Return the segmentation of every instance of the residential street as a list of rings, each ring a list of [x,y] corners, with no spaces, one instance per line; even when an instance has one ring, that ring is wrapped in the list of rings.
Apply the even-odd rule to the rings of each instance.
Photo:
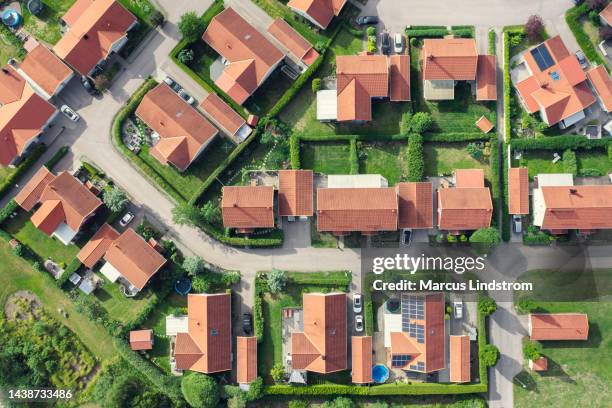
[[[126,65],[103,98],[93,99],[85,92],[77,80],[73,80],[59,99],[79,112],[82,120],[75,126],[63,118],[61,124],[67,128],[54,142],[42,158],[26,173],[20,186],[0,202],[2,207],[25,183],[61,146],[72,146],[72,155],[67,156],[58,167],[72,168],[73,163],[85,158],[99,167],[118,185],[127,191],[134,202],[142,206],[146,215],[167,228],[167,234],[174,239],[184,251],[202,256],[207,262],[229,270],[239,270],[243,276],[238,293],[243,308],[236,315],[251,309],[254,297],[254,278],[257,271],[275,268],[296,271],[351,270],[354,274],[353,287],[359,291],[361,287],[361,258],[359,249],[321,249],[309,247],[250,250],[227,247],[194,228],[175,225],[172,220],[173,201],[134,167],[113,145],[110,134],[113,117],[148,76],[163,77],[165,69],[187,88],[197,99],[207,94],[169,60],[168,54],[180,38],[176,24],[183,13],[191,10],[201,15],[210,5],[213,0],[159,0],[161,8],[165,9],[169,20],[162,29],[154,33],[148,41]],[[540,14],[549,28],[549,33],[559,33],[572,52],[579,48],[562,15],[572,4],[571,0],[481,0],[435,1],[404,0],[398,8],[398,0],[371,0],[363,8],[362,14],[378,14],[387,30],[394,32],[401,29],[407,24],[420,25],[476,24],[485,40],[488,27],[494,26],[499,34],[497,46],[498,66],[502,66],[501,26],[514,24],[523,24],[531,14]],[[511,302],[499,302],[498,310],[491,318],[490,341],[500,349],[502,357],[490,376],[489,407],[513,407],[513,388],[512,379],[522,368],[521,339],[526,333],[525,320],[516,315]],[[513,280],[529,269],[557,268],[560,256],[568,252],[562,248],[525,247],[521,245],[502,244],[488,260],[486,278]],[[612,266],[612,247],[585,248],[590,256],[590,266],[594,268]],[[503,131],[503,96],[501,73],[498,77],[498,132]],[[241,4],[250,0],[231,0],[231,4]],[[250,5],[242,5],[248,10]]]

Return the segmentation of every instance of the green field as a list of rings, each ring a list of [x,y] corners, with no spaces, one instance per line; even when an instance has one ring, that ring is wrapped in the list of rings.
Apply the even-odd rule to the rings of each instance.
[[[405,160],[407,152],[407,142],[400,142],[363,143],[360,149],[360,155],[365,155],[365,159],[360,159],[360,174],[380,174],[387,179],[390,186],[395,184],[405,179],[407,175],[407,165]]]
[[[466,150],[467,143],[450,143],[446,144],[436,143],[424,143],[425,175],[428,176],[451,175],[455,169],[460,169],[481,168],[484,170],[486,179],[490,176],[490,168],[488,160],[479,161],[471,157]]]
[[[349,174],[350,170],[349,157],[349,142],[324,142],[322,143],[303,143],[301,147],[301,160],[303,168],[326,174]]]

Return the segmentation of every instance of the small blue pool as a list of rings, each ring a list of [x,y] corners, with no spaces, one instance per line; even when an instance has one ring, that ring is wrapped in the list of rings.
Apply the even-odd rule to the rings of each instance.
[[[380,364],[376,365],[372,368],[372,377],[374,382],[379,383],[383,383],[387,381],[389,377],[389,370],[385,365]]]
[[[178,280],[175,283],[174,287],[176,292],[181,295],[187,295],[190,291],[192,287],[191,279],[187,278],[182,278]]]
[[[11,28],[15,28],[19,26],[21,22],[22,18],[20,14],[15,10],[11,9],[8,9],[3,12],[2,17],[2,22],[7,26]]]

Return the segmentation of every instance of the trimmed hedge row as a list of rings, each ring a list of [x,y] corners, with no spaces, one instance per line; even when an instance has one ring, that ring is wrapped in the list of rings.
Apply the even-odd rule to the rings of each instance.
[[[323,276],[319,273],[288,272],[287,275],[290,280],[295,284],[300,285],[319,285],[340,286],[344,286],[348,287],[352,282],[352,275],[347,271],[339,271],[337,272],[326,272],[327,276]]]
[[[489,140],[490,136],[481,132],[477,133],[453,132],[446,133],[428,133],[423,135],[424,142],[459,142],[478,141],[482,141]]]
[[[508,203],[509,203],[508,190],[508,145],[504,142],[502,145],[502,171],[501,175],[502,179],[502,191],[503,195],[502,208],[502,226],[501,230],[502,234],[502,238],[505,242],[509,242],[511,238],[510,221]]]
[[[255,296],[253,308],[253,318],[254,334],[257,339],[257,342],[259,343],[263,342],[264,330],[263,299],[262,300],[263,292],[263,287],[264,283],[258,275],[255,280]]]
[[[357,143],[356,139],[351,139],[349,145],[349,174],[358,174],[359,172],[359,162],[357,150]]]
[[[371,396],[414,395],[468,394],[473,393],[482,393],[487,391],[487,384],[453,384],[431,383],[420,383],[417,382],[409,384],[401,384],[393,383],[378,385],[367,387],[355,385],[329,384],[316,384],[303,387],[288,385],[273,385],[265,387],[264,394],[269,395],[331,396],[340,395]]]
[[[374,318],[373,303],[371,299],[364,302],[364,312],[365,328],[365,332],[367,336],[373,336],[374,330]]]
[[[283,243],[283,234],[282,230],[275,230],[277,237],[265,238],[260,238],[234,237],[228,236],[222,231],[208,224],[202,224],[197,226],[208,235],[220,242],[235,247],[251,247],[266,248],[281,247]]]
[[[604,65],[609,72],[610,67],[597,51],[595,47],[591,42],[589,37],[582,28],[580,21],[582,16],[588,13],[588,4],[585,2],[568,10],[565,14],[566,21],[576,40],[585,54],[592,64],[597,64]]]
[[[490,55],[495,55],[495,45],[496,35],[495,30],[491,29],[490,29],[488,33],[488,51]]]
[[[71,147],[67,146],[63,146],[57,151],[51,159],[47,161],[44,165],[48,169],[52,171],[55,165],[67,154]]]
[[[294,134],[292,134],[289,139],[290,156],[290,160],[292,169],[296,170],[301,168],[300,151],[300,140],[298,136]]]
[[[445,28],[439,28],[419,29],[415,29],[409,28],[411,29],[406,29],[406,36],[413,38],[442,38],[448,34],[448,30]]]
[[[575,135],[564,135],[562,136],[549,136],[541,138],[520,138],[512,139],[510,143],[513,149],[526,150],[549,150],[582,149],[607,148],[612,142],[611,140],[605,139],[588,139],[583,136]]]
[[[415,182],[422,181],[425,167],[423,149],[423,137],[419,134],[414,133],[410,135],[408,142],[408,146],[406,154],[407,156],[407,163],[408,181]]]
[[[305,135],[299,134],[298,136],[301,141],[306,142],[326,142],[349,141],[354,139],[358,141],[400,141],[408,139],[408,135],[403,135],[399,134],[393,135],[378,135],[380,134],[372,135],[373,134],[365,135],[355,135],[357,134],[349,135],[334,134],[328,135]]]
[[[500,156],[499,147],[499,143],[497,134],[492,134],[490,140],[490,155],[489,159],[491,172],[491,192],[493,204],[493,216],[492,225],[498,225],[498,219],[500,204],[503,204],[500,189],[501,178],[499,168],[499,160]]]
[[[480,384],[484,386],[487,390],[488,382],[488,367],[484,362],[483,354],[479,351],[484,348],[487,343],[486,328],[486,318],[484,314],[478,310],[477,313],[477,339],[479,354],[478,352],[479,364],[479,368]]]
[[[42,143],[35,146],[33,150],[27,156],[24,161],[17,165],[15,172],[14,172],[6,178],[0,182],[0,198],[2,198],[13,186],[26,171],[40,158],[47,148],[43,143]]]

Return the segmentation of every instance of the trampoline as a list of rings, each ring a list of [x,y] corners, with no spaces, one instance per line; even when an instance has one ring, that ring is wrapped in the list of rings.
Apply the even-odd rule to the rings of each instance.
[[[383,383],[387,381],[389,377],[389,370],[385,365],[380,364],[376,365],[372,368],[372,378],[374,382],[379,383]]]
[[[391,313],[396,314],[394,313],[399,313],[401,309],[401,303],[399,299],[397,298],[391,298],[386,301],[385,306],[388,312]]]
[[[18,27],[21,23],[22,19],[21,15],[15,10],[11,9],[6,9],[2,14],[2,22],[7,26],[10,28],[14,28]]]
[[[177,280],[174,286],[176,292],[181,295],[187,295],[190,291],[192,287],[192,284],[190,279],[186,278],[182,278],[178,280]]]
[[[34,15],[37,15],[41,13],[44,7],[44,6],[41,0],[29,0],[27,4],[27,8],[30,13]]]

